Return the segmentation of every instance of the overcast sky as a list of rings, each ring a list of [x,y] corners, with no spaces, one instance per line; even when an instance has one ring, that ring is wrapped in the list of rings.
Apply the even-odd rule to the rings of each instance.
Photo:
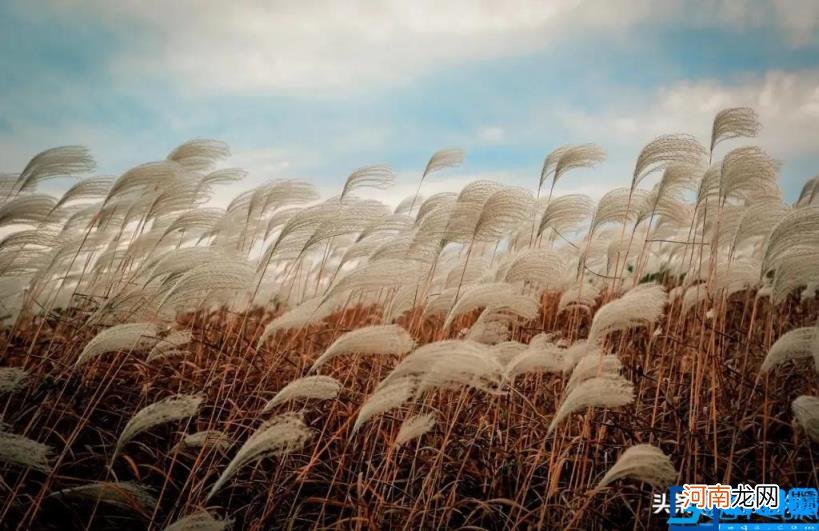
[[[819,1],[741,2],[518,0],[293,1],[27,1],[0,1],[0,171],[19,171],[35,152],[58,145],[85,144],[94,152],[101,173],[115,175],[139,163],[164,158],[175,145],[198,136],[228,141],[234,155],[229,163],[251,171],[245,187],[276,178],[307,178],[329,196],[357,166],[388,163],[399,173],[396,187],[381,196],[392,203],[414,191],[419,173],[431,153],[441,147],[461,147],[467,152],[464,167],[441,173],[425,185],[424,193],[456,189],[477,177],[534,187],[544,155],[564,143],[597,142],[608,152],[608,161],[593,171],[576,172],[558,185],[558,193],[581,191],[597,196],[614,186],[628,184],[636,155],[644,144],[660,133],[691,133],[707,143],[713,115],[725,106],[750,105],[758,111],[764,128],[757,142],[783,162],[782,185],[791,200],[805,180],[819,173]]]

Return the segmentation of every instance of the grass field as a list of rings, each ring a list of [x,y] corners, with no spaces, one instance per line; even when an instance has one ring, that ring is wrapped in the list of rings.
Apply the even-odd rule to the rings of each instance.
[[[458,194],[414,195],[393,208],[359,195],[391,186],[395,175],[385,166],[367,166],[351,174],[336,197],[321,199],[307,181],[274,181],[239,194],[223,209],[212,205],[221,185],[242,180],[244,171],[222,167],[228,148],[218,141],[194,139],[161,160],[133,168],[115,179],[88,177],[95,165],[84,147],[55,148],[35,156],[25,169],[0,181],[2,343],[0,461],[0,519],[6,528],[97,529],[426,528],[652,529],[665,527],[665,516],[651,514],[652,494],[681,483],[777,483],[782,486],[817,486],[819,330],[819,181],[811,179],[795,204],[785,203],[778,182],[778,163],[751,142],[760,127],[752,109],[734,108],[716,115],[710,147],[682,134],[659,137],[638,153],[630,186],[610,190],[598,200],[559,191],[574,169],[594,167],[606,157],[596,145],[563,146],[549,154],[530,191],[487,180],[470,183]],[[459,149],[437,151],[417,177],[420,194],[427,176],[461,164]],[[51,177],[85,177],[57,198],[37,190]]]

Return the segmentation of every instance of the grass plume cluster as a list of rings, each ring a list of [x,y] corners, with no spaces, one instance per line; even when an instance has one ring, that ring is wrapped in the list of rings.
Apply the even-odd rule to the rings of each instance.
[[[650,512],[651,493],[671,483],[778,483],[784,486],[817,485],[819,220],[816,179],[809,180],[795,205],[784,202],[778,182],[779,164],[749,141],[761,128],[753,110],[738,107],[716,115],[708,148],[687,134],[664,135],[648,143],[638,155],[630,185],[609,191],[599,200],[559,191],[577,168],[591,169],[604,161],[604,151],[592,144],[562,146],[549,153],[530,190],[491,181],[474,181],[458,192],[423,197],[425,177],[461,164],[464,154],[455,148],[437,151],[418,175],[418,191],[394,208],[357,194],[390,186],[396,177],[387,165],[366,166],[352,173],[336,196],[322,200],[309,182],[279,179],[245,190],[220,209],[210,203],[219,185],[242,180],[243,170],[223,167],[230,150],[218,140],[194,140],[113,180],[90,175],[94,160],[85,148],[70,146],[41,152],[19,173],[1,177],[0,312],[2,319],[0,383],[0,520],[25,528],[210,529],[345,528],[652,528],[664,522]],[[82,179],[57,198],[37,190],[49,179],[68,176]]]

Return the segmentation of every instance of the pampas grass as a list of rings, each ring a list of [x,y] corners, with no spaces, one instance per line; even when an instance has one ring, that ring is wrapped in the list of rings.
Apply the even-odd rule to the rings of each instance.
[[[332,400],[337,396],[341,388],[340,383],[332,377],[324,376],[309,376],[298,379],[291,382],[277,393],[264,407],[262,412],[269,411],[278,405],[289,401],[301,399],[324,400]]]
[[[234,519],[236,528],[310,527],[545,529],[656,527],[648,496],[619,481],[629,478],[659,489],[671,482],[812,484],[815,465],[819,229],[815,178],[808,179],[796,204],[788,204],[779,185],[780,164],[761,147],[738,146],[737,139],[756,135],[760,127],[752,110],[732,107],[692,132],[711,141],[708,150],[687,134],[664,135],[645,145],[625,186],[583,195],[553,193],[573,172],[603,163],[601,148],[587,144],[564,145],[548,155],[532,191],[489,179],[471,181],[459,191],[419,195],[427,177],[460,164],[463,152],[441,149],[418,172],[418,190],[396,206],[355,196],[404,178],[384,166],[364,166],[323,197],[305,180],[271,179],[236,185],[247,173],[227,166],[228,146],[218,140],[196,139],[175,148],[167,158],[131,168],[114,178],[87,177],[56,196],[40,182],[89,172],[93,163],[86,149],[62,148],[36,156],[23,172],[0,176],[0,339],[0,458],[3,468],[0,520],[15,528],[99,527],[217,529]],[[233,198],[216,197],[225,183],[244,188]]]
[[[289,414],[276,417],[265,423],[252,434],[238,451],[209,491],[208,500],[243,467],[249,463],[266,456],[281,456],[301,449],[311,437],[312,433],[299,416]]]
[[[119,437],[114,452],[114,459],[118,455],[125,444],[139,434],[160,424],[188,418],[196,414],[203,400],[202,396],[188,395],[176,395],[161,400],[145,407],[136,413],[128,422]]]
[[[669,457],[663,453],[660,449],[648,444],[639,444],[628,448],[619,456],[616,462],[606,473],[597,486],[597,490],[605,487],[618,480],[626,478],[633,479],[645,482],[659,490],[664,490],[676,480],[677,472]]]
[[[49,462],[49,457],[53,450],[48,446],[30,439],[24,436],[9,432],[0,424],[0,462],[17,466],[31,469],[46,473],[50,472],[52,468]]]
[[[633,385],[623,377],[605,375],[584,380],[575,387],[565,397],[548,428],[548,432],[552,433],[559,423],[573,413],[591,407],[614,408],[629,404],[634,400],[634,392]]]
[[[340,355],[353,353],[370,355],[377,354],[400,355],[410,351],[414,346],[414,342],[411,336],[401,327],[397,325],[375,325],[362,328],[346,333],[333,342],[313,364],[310,370],[315,371],[332,359]]]

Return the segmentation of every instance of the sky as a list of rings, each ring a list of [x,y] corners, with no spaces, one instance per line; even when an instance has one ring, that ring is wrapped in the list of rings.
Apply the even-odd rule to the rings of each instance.
[[[423,187],[422,194],[454,190],[478,178],[535,188],[545,154],[562,144],[593,142],[604,148],[609,158],[595,169],[574,172],[557,185],[556,193],[584,192],[597,197],[613,187],[628,184],[640,148],[661,133],[689,133],[708,144],[713,114],[729,106],[752,106],[764,125],[759,138],[724,144],[716,155],[752,142],[783,162],[781,182],[786,198],[794,201],[804,181],[819,173],[819,1],[711,1],[449,0],[361,1],[57,0],[1,0],[0,17],[0,171],[18,172],[36,152],[59,145],[82,144],[92,149],[101,175],[117,175],[140,163],[162,159],[178,144],[196,137],[222,139],[232,147],[228,164],[250,171],[241,188],[281,178],[303,178],[315,183],[326,197],[336,192],[353,169],[370,164],[389,164],[397,173],[395,186],[377,196],[393,204],[413,193],[428,157],[439,148],[460,147],[466,151],[465,165],[436,174]],[[222,189],[224,202],[238,190]]]

